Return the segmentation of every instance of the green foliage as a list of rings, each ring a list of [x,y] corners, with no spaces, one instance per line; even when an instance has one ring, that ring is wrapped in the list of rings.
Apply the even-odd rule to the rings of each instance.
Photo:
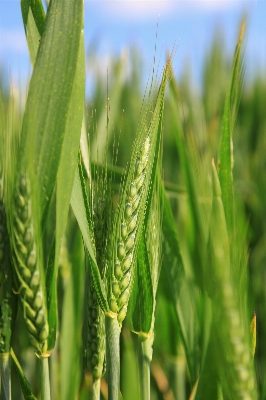
[[[48,361],[41,358],[53,352],[50,362],[52,399],[105,398],[107,379],[110,399],[130,398],[160,399],[167,395],[180,399],[253,399],[265,397],[266,355],[264,338],[266,334],[264,273],[266,257],[265,176],[266,122],[263,104],[266,97],[266,81],[259,76],[247,86],[243,85],[243,46],[244,22],[241,28],[231,69],[222,43],[216,38],[206,59],[202,100],[195,95],[187,72],[178,85],[169,60],[156,90],[152,80],[139,118],[142,101],[139,61],[136,49],[129,53],[131,73],[126,76],[127,61],[125,57],[112,59],[109,73],[107,101],[105,83],[100,75],[95,75],[95,93],[84,111],[84,84],[85,72],[82,1],[71,0],[66,8],[61,0],[51,0],[46,16],[41,1],[21,0],[21,10],[33,71],[24,113],[11,88],[7,97],[2,89],[0,111],[0,183],[0,266],[1,278],[0,315],[0,351],[8,361],[10,350],[13,360],[10,374],[9,363],[1,364],[3,398],[8,398],[11,385],[14,398],[21,396],[18,379],[25,399],[50,399]],[[36,342],[34,348],[40,359],[41,377],[35,372],[23,319]],[[33,302],[41,291],[43,301],[41,309],[44,319],[40,322]],[[26,230],[34,234],[34,240],[28,243],[25,238]],[[28,263],[32,250],[36,250],[36,262]],[[17,298],[22,306],[15,323]],[[40,334],[43,327],[50,333],[42,340]],[[36,289],[32,280],[35,275],[40,277]],[[254,318],[249,326],[255,309],[258,323],[257,331]],[[11,348],[12,344],[21,362],[20,366]],[[89,62],[98,55],[91,52]],[[159,175],[158,170],[163,171],[164,179]],[[130,302],[130,314],[125,313]],[[169,92],[165,94],[169,80]]]

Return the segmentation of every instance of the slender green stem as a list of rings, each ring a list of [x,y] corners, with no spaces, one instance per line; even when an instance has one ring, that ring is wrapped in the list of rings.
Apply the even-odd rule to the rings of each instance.
[[[106,358],[107,370],[108,392],[108,400],[119,400],[120,384],[120,344],[119,344],[121,328],[118,323],[117,318],[112,318],[106,314]]]
[[[152,356],[152,342],[150,337],[144,337],[138,334],[138,356],[139,368],[140,396],[140,400],[150,400],[150,364]]]
[[[49,400],[51,399],[50,392],[50,387],[49,368],[49,362],[48,357],[42,357],[40,358],[41,372],[41,400]]]
[[[184,357],[180,356],[170,361],[168,366],[169,370],[169,382],[173,392],[175,398],[179,400],[184,400],[187,398],[186,395],[186,361]]]
[[[100,384],[101,380],[100,379],[96,379],[98,380],[93,381],[92,388],[91,387],[90,397],[88,397],[92,400],[100,400]]]
[[[5,353],[0,355],[0,372],[2,389],[3,393],[2,392],[3,398],[3,399],[7,400],[11,400],[11,379],[10,360],[10,355],[9,353]]]

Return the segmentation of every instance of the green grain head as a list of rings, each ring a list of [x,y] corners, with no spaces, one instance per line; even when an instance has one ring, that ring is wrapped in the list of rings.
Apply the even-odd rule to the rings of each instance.
[[[35,227],[32,209],[32,198],[29,181],[25,173],[20,173],[15,183],[12,202],[12,214],[10,217],[10,225],[12,237],[12,252],[14,267],[14,276],[16,291],[18,293],[21,304],[30,342],[39,356],[47,351],[47,340],[49,332],[47,317],[46,299],[45,288],[43,282],[42,258],[41,251],[42,241],[37,239],[39,236]]]
[[[163,110],[164,95],[167,81],[169,80],[170,62],[167,62],[154,107],[152,103],[150,94],[147,108],[145,110],[144,117],[141,121],[134,144],[131,158],[122,190],[121,200],[115,217],[114,228],[114,232],[111,244],[111,263],[109,273],[109,298],[108,298],[110,310],[117,315],[118,321],[121,324],[126,315],[128,303],[132,285],[138,245],[143,227],[147,204],[152,194],[152,189],[154,185],[157,160],[159,152],[161,136],[161,121]]]
[[[96,167],[94,178],[90,188],[90,201],[92,212],[92,216],[91,223],[93,235],[93,241],[95,248],[95,255],[102,279],[104,279],[106,271],[106,261],[108,256],[107,251],[107,246],[110,230],[110,226],[112,218],[111,187],[111,182],[107,181],[107,168],[100,169]],[[86,366],[93,376],[94,381],[100,379],[103,375],[105,371],[105,315],[98,302],[95,288],[93,284],[91,266],[88,264],[86,273],[87,275],[87,309],[86,322],[85,345]]]
[[[47,349],[47,339],[49,334],[49,330],[47,318],[46,295],[45,290],[42,251],[42,239],[39,226],[40,220],[37,215],[34,205],[37,201],[37,196],[34,196],[34,188],[31,192],[30,180],[27,174],[27,161],[24,150],[20,144],[20,136],[11,130],[10,136],[4,138],[4,157],[3,161],[4,173],[4,200],[9,238],[14,282],[13,289],[19,299],[30,342],[34,348],[37,355],[41,355],[45,353]]]
[[[9,353],[10,349],[10,345],[13,323],[16,316],[16,299],[12,290],[12,283],[13,285],[12,274],[9,241],[6,222],[5,208],[3,200],[2,169],[0,165],[0,354]]]

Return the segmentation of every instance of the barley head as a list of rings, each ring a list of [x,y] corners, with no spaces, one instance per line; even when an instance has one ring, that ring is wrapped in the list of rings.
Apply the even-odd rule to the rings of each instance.
[[[41,262],[40,249],[37,249],[36,232],[32,215],[32,208],[30,186],[26,174],[20,174],[14,187],[13,196],[12,211],[10,217],[10,234],[12,238],[12,255],[14,267],[14,278],[16,291],[19,295],[20,302],[23,310],[23,314],[27,329],[30,342],[38,355],[42,355],[47,349],[47,341],[49,330],[47,318],[46,297],[43,281],[43,272],[41,268]]]

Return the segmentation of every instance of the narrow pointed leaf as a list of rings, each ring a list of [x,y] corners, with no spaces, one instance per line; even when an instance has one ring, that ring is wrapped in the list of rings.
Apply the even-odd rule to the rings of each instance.
[[[242,69],[241,54],[242,44],[245,26],[245,20],[241,26],[238,43],[236,48],[230,83],[227,93],[224,108],[221,131],[221,137],[219,151],[219,176],[221,184],[222,194],[222,201],[223,199],[225,213],[229,236],[231,237],[233,233],[233,226],[234,222],[233,211],[233,203],[234,205],[233,196],[233,140],[232,138],[236,115],[236,113],[239,103],[241,89]]]
[[[31,61],[32,65],[34,65],[43,31],[45,19],[45,14],[41,0],[21,0],[21,9],[24,27],[25,32]]]
[[[91,266],[94,285],[97,292],[99,303],[101,307],[105,312],[109,312],[109,309],[106,295],[105,290],[96,260],[95,255],[94,244],[92,241],[92,236],[91,229],[89,225],[87,212],[87,208],[85,204],[86,200],[82,187],[80,176],[77,168],[75,175],[71,198],[71,205],[76,218],[79,225],[88,254],[90,260]]]
[[[178,236],[175,225],[175,223],[170,204],[165,192],[162,186],[161,191],[163,198],[163,222],[162,226],[164,238],[163,243],[163,267],[165,270],[171,295],[180,329],[181,335],[187,358],[188,365],[192,382],[195,382],[196,378],[196,370],[195,357],[197,338],[195,333],[196,319],[193,309],[191,299],[189,293],[189,288],[187,283],[184,278],[184,268],[182,256],[180,250]]]
[[[11,351],[11,356],[15,366],[15,368],[18,374],[22,392],[25,400],[37,400],[37,399],[34,395],[30,386],[25,376],[18,360],[12,348]]]
[[[42,218],[47,210],[54,188],[62,150],[66,126],[69,120],[69,112],[75,117],[75,110],[70,108],[72,94],[76,73],[80,43],[80,37],[83,26],[83,2],[73,0],[68,3],[68,7],[64,7],[62,0],[54,0],[49,6],[42,36],[30,84],[22,130],[22,147],[27,155],[28,164],[31,168],[32,186],[35,182],[34,191],[39,199],[39,212]]]

